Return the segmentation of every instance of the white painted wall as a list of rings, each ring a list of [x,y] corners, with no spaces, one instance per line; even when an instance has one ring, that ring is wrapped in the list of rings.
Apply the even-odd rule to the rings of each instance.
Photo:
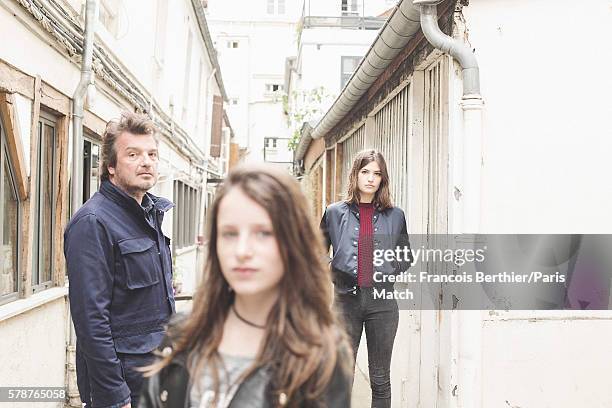
[[[116,37],[99,25],[98,40],[105,43],[127,73],[150,94],[190,137],[192,141],[204,151],[209,150],[212,94],[220,95],[219,85],[211,74],[213,70],[196,22],[190,0],[172,1],[168,8],[165,55],[160,66],[153,59],[154,54],[157,4],[165,0],[157,0],[145,8],[139,2],[117,1],[119,23]],[[0,306],[0,346],[3,352],[0,380],[1,385],[16,385],[65,386],[66,335],[68,329],[64,298],[41,303],[39,307],[4,318],[6,311],[45,296],[59,289],[54,288],[15,302]],[[0,51],[0,59],[31,76],[41,76],[42,80],[67,96],[72,97],[80,77],[80,67],[72,63],[59,51],[56,45],[17,1],[0,1],[0,38],[8,39]],[[178,177],[194,177],[196,173],[188,158],[179,153],[168,142],[160,143],[160,167],[165,178],[153,189],[152,193],[173,199],[173,180]],[[118,117],[126,102],[97,77],[97,96],[90,110],[105,121]],[[185,287],[190,290],[194,287],[198,271],[195,260],[195,251],[179,254],[177,262],[185,271]],[[192,60],[187,80],[189,97],[185,98],[185,61],[188,30],[192,32]],[[27,129],[31,108],[31,101],[18,96],[18,116]],[[172,211],[167,213],[163,228],[165,235],[172,237]],[[69,0],[74,10],[67,10],[76,16],[81,12],[82,0]],[[41,404],[40,406],[55,407],[59,404]],[[170,109],[170,98],[174,103],[174,109]],[[29,140],[22,143],[27,147]]]
[[[13,386],[28,387],[65,387],[65,379],[67,318],[67,299],[64,295],[35,308],[8,318],[0,318],[0,350],[2,350],[2,364],[0,364],[0,382],[3,387]],[[44,408],[58,408],[63,407],[63,403],[53,402],[41,402],[34,405]],[[23,407],[25,403],[13,403],[3,402],[1,406],[9,408],[18,408]],[[47,295],[40,293],[27,300],[20,300],[20,304],[36,302],[37,299]],[[16,305],[2,305],[0,309],[0,317],[8,309]],[[52,290],[57,291],[64,290],[59,288]]]
[[[612,395],[609,391],[608,380],[609,362],[612,356],[608,341],[612,328],[609,311],[594,313],[576,313],[571,315],[566,312],[533,312],[530,320],[513,319],[513,312],[509,315],[487,316],[483,322],[483,376],[486,380],[482,387],[483,407],[607,407],[612,406]]]
[[[304,0],[305,13],[306,15],[317,16],[342,16],[342,0]],[[394,7],[397,1],[393,0],[348,0],[348,4],[356,2],[358,15],[367,17],[378,16],[390,8]]]
[[[304,30],[301,39],[298,60],[298,71],[301,76],[297,81],[296,90],[308,90],[322,86],[331,94],[337,96],[341,90],[341,56],[364,56],[377,35],[377,30],[345,30],[337,28],[313,28]]]
[[[608,41],[612,36],[612,11],[609,0],[595,0],[586,4],[565,0],[554,2],[520,0],[516,1],[473,0],[464,10],[469,31],[469,39],[480,65],[482,92],[485,101],[484,126],[484,156],[482,202],[482,232],[543,233],[609,233],[612,229],[612,218],[608,216],[612,193],[608,177],[611,169],[609,154],[612,149],[611,105],[606,97],[612,90],[612,78],[608,72],[612,62],[612,50]]]
[[[607,68],[612,62],[612,54],[606,41],[612,34],[612,12],[607,1],[593,1],[588,6],[564,0],[553,5],[549,2],[472,0],[464,9],[470,46],[474,48],[480,67],[482,96],[485,100],[481,205],[481,233],[609,233],[612,227],[607,204],[612,197],[607,178],[610,168],[607,152],[612,149],[612,127],[608,124],[612,109],[606,97],[612,90],[612,83]],[[612,352],[600,340],[612,336],[612,311],[585,312],[502,311],[494,313],[482,312],[481,331],[473,341],[481,341],[482,379],[478,389],[483,407],[572,407],[577,406],[610,407],[610,394],[602,383]],[[456,63],[450,101],[451,189],[454,175],[460,180],[462,146],[461,81],[461,70]],[[455,361],[460,345],[452,333],[456,333],[456,327],[449,337],[441,338],[440,367],[441,383],[452,385],[453,365],[444,364],[445,359]],[[458,215],[451,195],[451,220]],[[439,401],[447,397],[449,391],[443,387],[439,393]],[[447,398],[443,406],[452,406],[457,400]]]
[[[279,15],[275,4],[275,14],[269,14],[267,7],[267,0],[259,0],[246,2],[241,0],[208,0],[208,6],[207,10],[212,20],[236,21],[267,22],[279,21],[288,22],[295,22],[300,16],[302,9],[302,0],[285,0],[285,13]],[[277,5],[279,0],[276,0]]]

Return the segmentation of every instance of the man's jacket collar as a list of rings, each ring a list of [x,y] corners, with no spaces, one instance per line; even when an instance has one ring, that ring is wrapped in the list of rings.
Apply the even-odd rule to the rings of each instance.
[[[128,210],[136,211],[140,214],[142,214],[142,207],[137,201],[111,182],[108,180],[104,180],[101,184],[99,191],[105,196]],[[172,202],[162,197],[159,197],[147,192],[147,194],[153,203],[154,208],[165,212],[171,209],[174,205]]]

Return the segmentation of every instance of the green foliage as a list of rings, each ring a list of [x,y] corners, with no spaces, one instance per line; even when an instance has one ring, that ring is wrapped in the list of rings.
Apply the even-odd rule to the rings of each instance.
[[[301,129],[304,123],[316,119],[320,119],[326,111],[331,105],[335,97],[328,92],[323,86],[308,90],[292,91],[290,96],[285,95],[283,98],[283,108],[287,115],[288,126],[291,128],[291,139],[289,143],[289,148],[295,150],[299,142]]]

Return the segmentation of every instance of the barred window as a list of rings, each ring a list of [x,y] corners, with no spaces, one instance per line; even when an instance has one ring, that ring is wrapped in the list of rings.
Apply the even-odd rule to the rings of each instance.
[[[175,205],[173,219],[173,237],[174,249],[179,249],[195,245],[198,224],[200,203],[200,197],[201,191],[192,187],[180,180],[174,180],[174,201]]]

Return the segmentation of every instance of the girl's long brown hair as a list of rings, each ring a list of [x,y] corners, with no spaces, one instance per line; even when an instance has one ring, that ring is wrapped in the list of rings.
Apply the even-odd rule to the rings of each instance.
[[[359,204],[360,200],[360,195],[358,185],[358,175],[360,170],[371,162],[375,161],[379,166],[381,174],[381,182],[372,202],[378,209],[382,211],[393,207],[389,186],[389,177],[385,160],[383,156],[379,151],[371,149],[366,149],[356,154],[349,176],[347,191],[345,202],[355,204]]]
[[[336,317],[332,310],[332,285],[330,273],[321,255],[324,251],[319,233],[311,216],[306,199],[297,183],[289,174],[265,165],[242,165],[233,170],[218,191],[208,214],[208,250],[203,279],[194,297],[192,313],[181,326],[171,354],[149,368],[148,376],[161,370],[179,353],[187,353],[191,378],[197,378],[199,372],[205,366],[211,369],[216,396],[219,390],[219,370],[221,362],[218,350],[222,337],[224,324],[234,296],[222,274],[217,253],[217,222],[220,203],[231,189],[238,188],[267,211],[272,223],[285,271],[280,283],[280,296],[269,315],[261,348],[254,364],[244,377],[261,367],[270,367],[272,375],[270,390],[274,398],[272,406],[277,405],[278,397],[283,392],[287,397],[287,406],[296,406],[298,399],[303,407],[319,398],[330,381],[337,362],[349,375],[353,363],[345,333],[338,328]],[[344,357],[337,361],[339,355]]]

